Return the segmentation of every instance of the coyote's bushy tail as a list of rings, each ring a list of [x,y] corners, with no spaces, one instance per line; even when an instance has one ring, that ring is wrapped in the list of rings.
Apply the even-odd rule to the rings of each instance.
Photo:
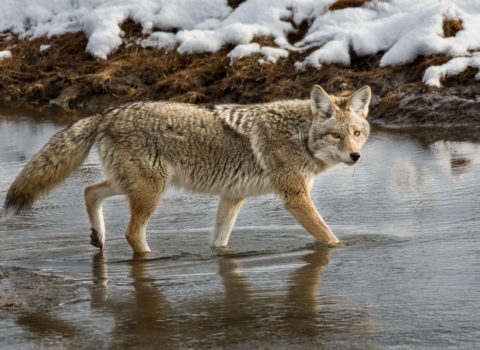
[[[47,193],[55,186],[61,182],[84,161],[95,141],[95,138],[100,120],[99,116],[93,116],[79,121],[54,135],[49,141],[33,158],[23,169],[17,177],[9,189],[5,201],[5,213],[6,219],[19,212],[30,207],[39,196]]]

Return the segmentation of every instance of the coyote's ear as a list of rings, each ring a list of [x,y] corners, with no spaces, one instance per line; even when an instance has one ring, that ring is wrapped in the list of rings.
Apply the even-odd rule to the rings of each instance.
[[[351,95],[349,99],[349,103],[352,110],[360,115],[364,118],[366,118],[369,110],[369,105],[371,98],[371,88],[368,86],[364,86]]]
[[[311,108],[314,119],[320,118],[325,119],[331,117],[333,110],[331,102],[332,102],[330,97],[319,85],[315,85],[311,92]]]

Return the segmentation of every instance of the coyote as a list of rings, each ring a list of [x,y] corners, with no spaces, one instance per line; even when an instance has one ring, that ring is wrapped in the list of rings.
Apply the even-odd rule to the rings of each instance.
[[[150,252],[146,239],[146,226],[165,189],[170,186],[177,186],[188,190],[220,196],[215,226],[210,243],[212,247],[226,246],[242,203],[248,197],[275,192],[282,199],[285,207],[308,232],[319,241],[332,246],[339,241],[318,213],[310,196],[310,189],[315,175],[338,163],[354,164],[360,159],[360,150],[368,138],[370,129],[366,120],[371,96],[370,87],[366,86],[348,96],[331,96],[316,84],[311,91],[310,100],[285,100],[263,104],[202,106],[170,102],[140,102],[109,109],[102,113],[78,121],[56,134],[33,158],[18,175],[8,191],[5,202],[5,213],[7,218],[31,206],[39,196],[46,193],[63,180],[84,161],[92,146],[96,142],[107,180],[85,188],[85,202],[91,226],[91,244],[103,250],[105,243],[105,229],[102,208],[103,199],[116,195],[127,195],[131,216],[125,236],[134,252]]]

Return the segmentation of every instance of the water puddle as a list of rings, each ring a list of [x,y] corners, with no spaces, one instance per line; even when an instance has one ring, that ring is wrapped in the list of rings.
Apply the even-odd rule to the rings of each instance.
[[[355,168],[340,165],[317,177],[312,193],[317,208],[345,246],[335,249],[318,248],[273,195],[248,199],[240,213],[228,250],[211,251],[207,244],[213,225],[217,200],[211,197],[170,190],[161,201],[148,227],[148,237],[152,253],[143,256],[133,255],[123,236],[128,220],[128,209],[123,197],[112,197],[103,204],[108,235],[104,254],[89,245],[89,225],[83,202],[83,187],[104,179],[98,157],[94,150],[79,170],[25,214],[15,217],[0,228],[0,289],[17,292],[19,305],[6,305],[2,296],[2,309],[19,307],[17,311],[2,310],[0,338],[2,349],[95,348],[183,349],[306,348],[371,349],[474,349],[480,345],[480,143],[441,141],[429,143],[394,135],[374,133],[366,146],[360,163]],[[4,198],[9,185],[23,166],[61,126],[27,118],[2,116],[0,122],[0,198]]]

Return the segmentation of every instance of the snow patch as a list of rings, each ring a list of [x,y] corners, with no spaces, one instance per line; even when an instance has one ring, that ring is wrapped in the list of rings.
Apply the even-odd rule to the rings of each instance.
[[[178,42],[178,40],[175,34],[166,32],[156,32],[151,34],[148,38],[145,39],[140,42],[140,46],[145,47],[166,48],[171,49],[175,47]]]
[[[0,60],[10,58],[12,57],[12,54],[10,50],[3,50],[1,51],[0,52]]]
[[[58,35],[82,30],[88,38],[87,51],[100,58],[104,58],[125,41],[124,34],[120,28],[121,23],[130,19],[140,24],[145,35],[150,37],[135,43],[140,46],[174,49],[183,54],[209,52],[215,52],[227,46],[233,46],[229,56],[234,59],[257,53],[262,53],[267,61],[274,62],[280,57],[285,57],[293,51],[310,53],[294,65],[299,69],[308,65],[319,68],[325,63],[351,64],[351,52],[361,56],[382,53],[380,66],[407,64],[419,57],[440,54],[461,58],[453,63],[457,68],[446,68],[445,74],[452,74],[462,67],[475,66],[476,62],[471,53],[480,49],[480,0],[409,0],[369,1],[360,7],[329,11],[329,7],[336,0],[246,0],[233,10],[225,0],[109,0],[2,0],[2,15],[0,19],[0,32],[10,31],[26,38]],[[463,28],[453,37],[444,37],[443,22],[449,19],[460,19]],[[289,42],[288,38],[304,20],[311,24],[304,38],[296,42]],[[252,41],[259,36],[267,36],[273,39],[278,48],[258,47]],[[433,70],[428,73],[427,80],[435,79]]]
[[[441,79],[442,79],[448,76],[456,75],[471,67],[478,69],[479,71],[475,76],[475,79],[480,80],[480,51],[469,57],[457,57],[452,59],[448,62],[440,66],[434,66],[430,67],[426,70],[422,79],[424,83],[428,85],[437,87],[441,87]]]
[[[266,60],[272,63],[276,63],[277,59],[281,57],[288,57],[288,51],[284,49],[271,47],[266,46],[262,47],[257,43],[239,45],[228,54],[232,62],[240,58],[246,57],[251,55],[255,53],[259,53],[264,55]],[[263,60],[259,60],[260,65],[266,62]]]

